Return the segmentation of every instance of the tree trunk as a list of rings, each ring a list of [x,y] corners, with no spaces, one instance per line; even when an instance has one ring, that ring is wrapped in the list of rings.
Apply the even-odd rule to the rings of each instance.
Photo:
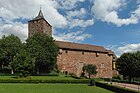
[[[38,75],[39,73],[39,68],[36,68],[37,72]]]
[[[130,77],[129,75],[129,81],[133,80],[132,79],[131,75]]]
[[[90,73],[89,75],[89,80],[90,78]]]
[[[13,68],[11,68],[11,73],[13,76],[14,73]]]

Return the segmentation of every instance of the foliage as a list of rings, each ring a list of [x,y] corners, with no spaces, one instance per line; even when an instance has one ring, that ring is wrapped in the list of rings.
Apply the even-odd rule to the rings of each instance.
[[[12,64],[11,64],[15,71],[21,74],[18,75],[21,77],[26,77],[30,75],[31,72],[32,74],[35,66],[34,62],[34,58],[33,58],[24,50],[20,50],[19,54],[18,55],[14,57]]]
[[[9,66],[11,63],[14,57],[18,54],[20,49],[21,49],[22,45],[22,44],[21,40],[16,36],[14,35],[10,35],[6,37],[4,36],[3,35],[2,39],[0,39],[0,62],[1,68],[3,64],[4,65]]]
[[[47,35],[39,33],[36,33],[35,35],[27,39],[26,48],[28,52],[29,52],[31,56],[35,58],[35,67],[38,74],[40,73],[38,72],[49,72],[55,69],[56,67],[57,69],[56,61],[58,53],[58,47],[55,43],[55,42],[52,37],[50,37]]]
[[[96,68],[97,69],[95,65],[89,64],[85,66],[83,66],[83,71],[86,71],[88,73],[89,77],[90,80],[90,76],[93,75],[97,74]]]
[[[126,53],[122,54],[120,58],[118,58],[116,63],[118,71],[119,71],[119,73],[125,76],[129,76],[130,80],[131,80],[132,77],[140,77],[140,72],[139,74],[140,70],[140,52],[135,52],[137,53]]]

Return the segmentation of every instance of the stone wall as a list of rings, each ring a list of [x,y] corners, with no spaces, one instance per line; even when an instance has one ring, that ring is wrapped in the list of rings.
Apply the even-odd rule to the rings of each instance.
[[[112,78],[112,56],[110,55],[107,54],[109,53],[90,52],[80,51],[74,50],[60,49],[60,52],[57,58],[57,62],[59,70],[62,72],[68,71],[68,73],[73,73],[77,75],[78,76],[80,76],[82,72],[82,69],[83,65],[88,64],[92,64],[97,66],[97,70],[98,72],[96,76],[94,77],[110,78]]]
[[[37,20],[29,21],[28,26],[28,30],[29,32],[28,33],[29,37],[33,36],[34,34],[40,32],[40,33],[44,33],[48,35],[52,36],[52,28],[50,24],[45,20],[43,19],[39,19],[41,20]]]

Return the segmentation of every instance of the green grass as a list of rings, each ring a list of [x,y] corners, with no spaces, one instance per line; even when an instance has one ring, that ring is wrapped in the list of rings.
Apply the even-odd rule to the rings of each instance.
[[[17,83],[13,84],[11,83],[7,84],[9,83],[3,84],[4,83],[0,84],[0,93],[114,93],[114,92],[98,87],[93,86],[89,86],[85,84],[15,84]]]

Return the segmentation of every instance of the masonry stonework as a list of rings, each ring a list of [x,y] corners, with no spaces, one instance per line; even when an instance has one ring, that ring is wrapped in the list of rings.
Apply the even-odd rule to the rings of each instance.
[[[52,36],[52,26],[47,22],[43,16],[42,12],[40,11],[37,17],[32,20],[31,19],[28,23],[28,29],[29,33],[28,31],[28,37],[30,37],[34,35],[36,33],[42,33],[46,34],[50,36]]]
[[[104,47],[100,46],[91,45],[85,44],[81,44],[68,42],[60,41],[58,41],[54,42],[58,45],[59,49],[59,53],[57,58],[57,62],[58,68],[61,72],[65,72],[72,73],[78,76],[80,76],[82,72],[82,68],[84,65],[91,64],[96,65],[97,69],[97,73],[98,72],[94,77],[107,78],[112,78],[114,74],[113,65],[114,59],[116,58],[115,54],[111,51],[110,50],[106,50]],[[52,26],[47,22],[43,16],[41,9],[37,17],[32,20],[28,22],[28,31],[29,29],[28,36],[30,37],[36,33],[38,32],[52,36]]]
[[[94,77],[110,78],[112,78],[112,55],[110,55],[107,53],[98,53],[98,54],[97,56],[97,52],[91,52],[79,51],[64,49],[60,49],[60,52],[57,58],[57,63],[60,71],[63,72],[67,71],[69,73],[73,73],[78,76],[80,76],[82,72],[82,68],[84,65],[88,64],[92,64],[97,66],[97,72],[98,72],[96,76]],[[79,67],[80,63],[83,66],[81,67]]]

